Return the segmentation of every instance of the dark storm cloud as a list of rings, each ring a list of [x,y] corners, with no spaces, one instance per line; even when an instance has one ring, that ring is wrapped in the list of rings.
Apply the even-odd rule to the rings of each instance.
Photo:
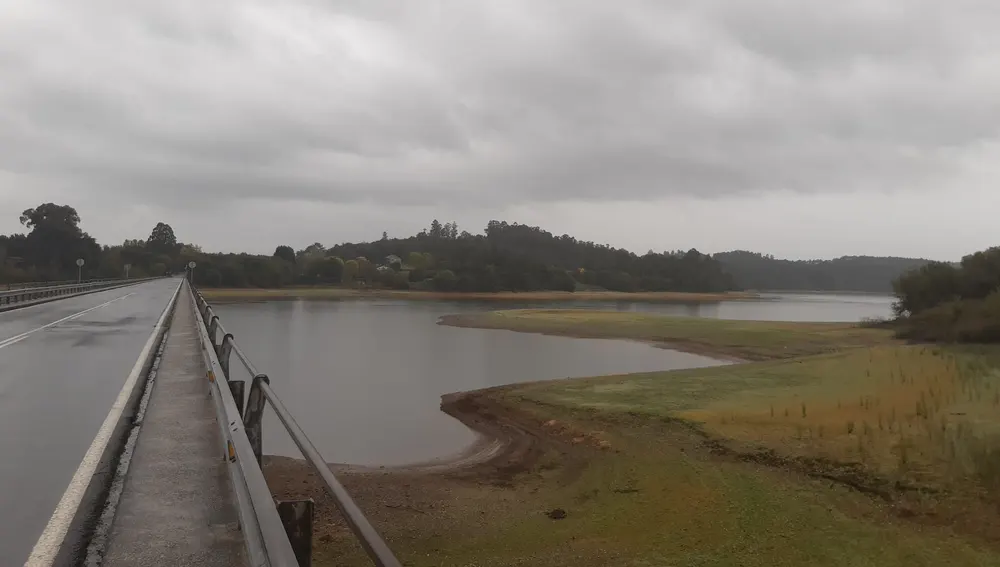
[[[1000,15],[992,2],[867,1],[805,2],[795,0],[666,2],[648,1],[252,2],[19,2],[0,0],[0,170],[38,177],[98,201],[130,198],[167,205],[240,198],[393,204],[517,204],[571,200],[646,200],[675,195],[712,198],[782,190],[806,193],[942,189],[958,182],[986,156],[1000,126],[1000,62],[996,30]]]

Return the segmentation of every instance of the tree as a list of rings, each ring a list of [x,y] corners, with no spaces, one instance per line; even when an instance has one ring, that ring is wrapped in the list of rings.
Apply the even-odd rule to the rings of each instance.
[[[984,298],[1000,289],[1000,247],[993,247],[986,250],[965,256],[961,261],[962,283],[960,292],[963,298]]]
[[[316,242],[297,252],[296,257],[300,265],[308,265],[313,260],[327,256],[326,248],[320,243]]]
[[[146,246],[154,253],[173,255],[179,250],[177,239],[172,228],[167,224],[159,222],[154,228],[146,242]]]
[[[941,304],[958,298],[962,285],[961,278],[963,273],[949,264],[938,262],[932,262],[919,268],[909,271],[895,281],[893,285],[897,300],[892,307],[897,316],[914,315]]]
[[[427,260],[424,254],[415,251],[410,253],[407,257],[407,263],[411,268],[420,270],[427,268]]]
[[[296,260],[296,256],[294,250],[289,246],[283,245],[279,245],[275,250],[273,256],[274,257],[281,259],[291,264],[295,264]]]
[[[63,205],[56,205],[52,203],[46,203],[34,208],[23,211],[20,217],[20,223],[33,231],[38,229],[47,230],[62,230],[76,234],[79,230],[80,217],[75,208]]]
[[[341,282],[344,272],[345,264],[341,258],[334,256],[313,259],[307,266],[307,276],[313,278],[319,283],[323,283],[332,284]]]
[[[371,285],[374,281],[377,273],[376,266],[365,257],[361,256],[355,260],[358,266],[358,271],[356,275],[362,278],[367,285]]]
[[[344,267],[342,275],[342,282],[346,284],[353,284],[353,283],[359,272],[359,266],[357,260],[349,260],[344,263]]]
[[[429,236],[433,238],[441,238],[443,235],[444,237],[442,224],[436,219],[434,219],[431,224],[429,232]]]
[[[435,289],[439,291],[451,291],[455,290],[457,282],[458,281],[456,275],[450,270],[442,270],[437,272],[433,278],[433,284]]]
[[[76,210],[69,206],[46,203],[34,208],[23,211],[19,221],[31,231],[25,239],[25,261],[38,269],[43,278],[58,279],[75,277],[77,272],[75,261],[78,257],[84,259],[88,268],[97,268],[101,250],[96,241],[79,228],[80,218]]]

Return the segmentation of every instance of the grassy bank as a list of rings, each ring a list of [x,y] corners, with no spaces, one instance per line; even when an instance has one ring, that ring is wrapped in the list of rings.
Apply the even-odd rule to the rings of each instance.
[[[442,318],[441,323],[454,326],[497,329],[589,338],[622,338],[659,343],[694,352],[752,360],[765,360],[823,353],[854,347],[872,346],[892,342],[891,333],[885,330],[860,328],[855,325],[838,323],[800,323],[740,321],[685,317],[668,317],[643,313],[582,310],[539,310],[531,309],[455,315]]]
[[[307,288],[261,289],[231,288],[206,288],[201,291],[208,301],[253,301],[295,299],[339,299],[384,298],[415,300],[464,300],[487,301],[595,301],[688,302],[706,302],[757,299],[757,294],[740,292],[718,293],[646,292],[627,293],[623,292],[564,292],[558,291],[477,293],[394,290],[368,290],[334,287],[313,287]]]
[[[1000,373],[996,372],[998,352],[895,345],[851,350],[834,354],[708,369],[613,376],[519,386],[505,394],[514,400],[603,414],[624,414],[655,419],[678,419],[694,425],[714,438],[733,442],[733,447],[741,451],[771,450],[787,458],[811,458],[850,465],[873,492],[886,496],[895,489],[953,490],[959,482],[971,493],[983,493],[1000,500]]]
[[[478,319],[482,326],[572,335],[688,343],[761,361],[723,367],[588,378],[515,385],[446,397],[444,409],[479,431],[511,440],[510,449],[487,463],[435,474],[409,471],[344,475],[346,484],[407,565],[550,565],[877,566],[1000,565],[1000,371],[1000,352],[984,348],[937,348],[893,342],[887,332],[840,325],[727,322],[608,313],[520,311]],[[365,564],[365,560],[327,498],[296,461],[274,459],[265,470],[278,496],[312,496],[319,505],[318,565]]]

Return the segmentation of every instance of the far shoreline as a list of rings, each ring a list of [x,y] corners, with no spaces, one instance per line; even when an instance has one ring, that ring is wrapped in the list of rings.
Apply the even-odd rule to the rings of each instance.
[[[581,301],[596,302],[617,301],[677,303],[707,303],[712,302],[770,300],[755,292],[635,292],[589,291],[571,292],[555,291],[513,292],[449,292],[375,289],[362,289],[335,287],[292,287],[279,289],[215,288],[205,288],[200,290],[206,300],[220,302],[245,302],[279,300],[312,299],[320,300],[333,299],[392,299],[426,301],[547,301],[562,302]]]

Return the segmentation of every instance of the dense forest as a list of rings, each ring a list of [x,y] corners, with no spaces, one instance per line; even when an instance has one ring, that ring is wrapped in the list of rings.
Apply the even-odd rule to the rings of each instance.
[[[724,291],[735,289],[732,280],[712,258],[695,250],[658,253],[650,252],[641,256],[626,250],[579,240],[567,235],[556,236],[537,227],[491,220],[482,235],[459,231],[455,223],[442,224],[435,219],[427,229],[409,238],[390,238],[386,235],[374,242],[339,244],[325,251],[328,258],[364,258],[383,259],[391,271],[383,269],[385,284],[449,291],[510,291],[600,289],[619,291]],[[319,244],[303,255],[318,254]],[[372,277],[379,280],[377,272]]]
[[[928,264],[928,260],[892,257],[847,256],[831,260],[817,260],[797,261],[777,259],[769,255],[739,250],[712,255],[733,276],[736,286],[749,290],[841,291],[890,293],[892,289],[892,282],[906,271]]]
[[[965,256],[959,265],[933,262],[908,272],[894,282],[894,290],[897,297],[895,308],[899,321],[899,334],[905,338],[954,342],[1000,342],[1000,246]]]
[[[145,239],[127,240],[120,245],[100,245],[81,228],[81,218],[73,207],[49,203],[24,211],[19,219],[29,232],[0,237],[0,282],[51,281],[77,278],[76,259],[84,259],[84,278],[123,277],[128,265],[132,277],[181,272],[190,261],[196,262],[195,279],[202,286],[274,288],[293,285],[343,285],[355,287],[452,291],[496,291],[577,290],[718,292],[739,289],[889,291],[892,281],[908,268],[925,265],[926,261],[895,258],[848,257],[827,261],[796,262],[743,251],[706,255],[694,249],[636,254],[627,250],[553,234],[538,227],[491,220],[480,235],[459,230],[457,223],[433,221],[427,229],[406,238],[390,238],[386,233],[377,241],[339,244],[328,247],[318,242],[299,250],[286,245],[277,246],[272,255],[204,253],[198,245],[180,242],[169,224],[158,223]]]

